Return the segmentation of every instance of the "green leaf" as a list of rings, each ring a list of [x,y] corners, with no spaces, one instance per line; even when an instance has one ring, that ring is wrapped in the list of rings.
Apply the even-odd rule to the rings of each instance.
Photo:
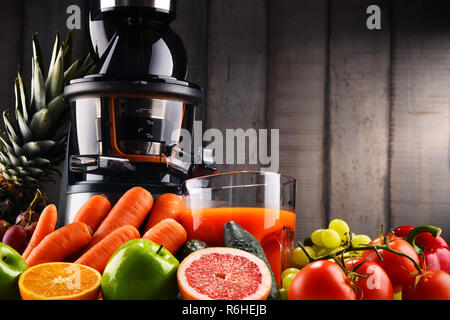
[[[3,149],[6,149],[6,151],[11,153],[15,151],[14,150],[12,146],[9,143],[8,139],[5,134],[1,133],[0,134],[0,140],[2,144]]]
[[[1,150],[0,151],[0,156],[2,160],[3,163],[7,166],[11,166],[12,164],[9,158],[6,153]]]
[[[63,62],[64,60],[64,70],[65,70],[70,66],[72,62],[73,44],[73,35],[72,30],[69,30],[67,34],[66,38],[63,44],[64,57]]]
[[[15,167],[20,166],[21,162],[20,161],[14,154],[10,153],[7,154],[7,155],[12,165],[13,166]]]
[[[3,170],[2,174],[6,181],[7,180],[9,182],[12,180],[10,176],[4,171]]]
[[[36,112],[45,107],[46,103],[46,87],[43,75],[36,58],[33,58],[33,62],[32,87],[31,92],[32,98],[31,104],[35,112]]]
[[[32,132],[35,139],[38,140],[42,140],[46,138],[48,134],[52,127],[52,122],[50,110],[48,108],[44,108],[34,114],[33,118],[30,125],[30,128]]]
[[[33,158],[29,160],[29,159],[24,156],[23,155],[20,159],[24,167],[35,167],[43,169],[46,168],[50,167],[50,161],[47,159],[42,158],[38,157]]]
[[[65,71],[64,76],[64,81],[65,85],[67,85],[74,79],[78,78],[80,73],[79,70],[80,60],[77,60]]]
[[[63,51],[62,46],[59,51],[58,55],[45,83],[46,96],[49,102],[63,93],[64,83],[64,72]]]
[[[32,37],[32,41],[33,57],[37,59],[40,69],[41,70],[44,75],[45,73],[45,68],[43,62],[42,53],[37,36],[37,33],[34,33]]]
[[[57,57],[61,48],[60,37],[58,32],[56,32],[55,36],[55,40],[53,48],[52,55],[50,62],[48,76],[50,76],[50,75],[53,71],[54,64],[56,63]]]
[[[26,183],[27,181],[27,184],[38,185],[39,185],[39,181],[37,179],[33,178],[30,176],[24,176],[24,178],[23,178]]]
[[[12,144],[14,151],[15,154],[20,157],[20,156],[24,155],[24,151],[14,140],[10,140],[10,141]]]
[[[19,131],[20,131],[22,136],[23,142],[27,142],[32,140],[33,139],[33,135],[28,125],[24,119],[20,111],[16,110],[17,114],[17,121],[19,125]]]
[[[26,95],[25,88],[23,81],[23,79],[20,72],[18,72],[17,77],[15,81],[16,106],[16,110],[17,109],[21,110],[23,116],[26,122],[28,122],[28,100]]]
[[[30,172],[32,177],[37,179],[41,178],[44,174],[44,171],[38,168],[30,167],[28,167],[27,170],[28,171]]]
[[[35,157],[39,155],[43,154],[47,152],[53,147],[55,146],[55,142],[50,140],[45,140],[41,141],[35,141],[26,143],[23,147],[24,150],[29,157]]]
[[[20,136],[18,134],[16,126],[12,123],[8,113],[9,112],[5,111],[3,113],[3,118],[6,130],[11,139],[12,140],[17,141],[15,142],[20,143],[22,140]]]
[[[51,117],[53,122],[52,122],[55,127],[59,127],[57,126],[62,124],[60,124],[61,117],[64,113],[67,109],[68,110],[66,102],[63,95],[59,95],[48,104],[47,108],[49,109]]]

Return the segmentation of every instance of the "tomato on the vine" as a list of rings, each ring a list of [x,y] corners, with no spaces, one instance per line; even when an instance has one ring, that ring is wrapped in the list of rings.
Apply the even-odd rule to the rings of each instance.
[[[410,279],[404,284],[402,292],[402,300],[450,300],[450,275],[446,272],[442,270],[426,270],[421,274]]]
[[[378,249],[376,253],[374,250],[366,250],[361,253],[363,258],[377,262],[387,273],[393,285],[394,293],[400,292],[402,289],[402,285],[415,276],[413,274],[418,272],[413,262],[408,258],[386,250],[384,249]],[[420,262],[417,254],[413,247],[405,240],[390,233],[380,238],[377,238],[371,241],[370,244],[381,245],[385,245],[384,240],[385,236],[390,249],[408,256],[418,264]]]
[[[290,285],[288,298],[291,300],[355,300],[356,296],[351,284],[346,275],[340,266],[333,262],[325,260],[320,260],[310,263],[299,271],[293,280]]]
[[[393,289],[391,281],[388,275],[380,265],[374,261],[363,259],[365,258],[357,258],[355,259],[348,260],[344,263],[346,268],[350,273],[350,277],[354,278],[352,282],[357,300],[393,300]],[[357,274],[352,274],[352,272]]]

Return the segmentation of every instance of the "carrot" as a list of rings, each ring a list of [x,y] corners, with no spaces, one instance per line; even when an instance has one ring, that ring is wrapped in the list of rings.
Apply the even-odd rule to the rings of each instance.
[[[62,262],[66,258],[76,253],[88,244],[91,239],[91,230],[86,224],[79,222],[76,223],[68,224],[56,230],[45,237],[32,251],[26,260],[28,267],[47,262]]]
[[[88,245],[84,252],[86,252],[112,232],[122,226],[126,225],[130,225],[136,228],[139,228],[146,218],[153,205],[153,198],[150,192],[140,187],[134,187],[126,192],[119,200],[99,226],[97,230],[93,235],[92,239]]]
[[[46,236],[54,231],[56,226],[57,220],[57,207],[53,204],[49,204],[51,205],[46,206],[42,212],[37,223],[36,228],[31,237],[25,250],[21,256],[26,260],[32,251]]]
[[[125,243],[130,240],[140,238],[140,234],[138,230],[134,227],[130,225],[126,225],[117,229],[99,242],[80,257],[75,263],[84,265],[89,266],[97,270],[102,274],[111,256]]]
[[[81,207],[74,218],[72,222],[82,222],[86,224],[91,228],[92,232],[95,232],[101,223],[109,213],[111,209],[111,204],[109,200],[105,196],[101,195],[94,195]]]
[[[179,222],[181,215],[181,211],[183,210],[184,206],[183,202],[178,195],[171,193],[167,193],[160,196],[156,201],[151,211],[147,222],[145,227],[144,232],[146,232],[151,228],[161,221],[167,218],[171,218]]]
[[[162,245],[169,251],[174,255],[187,240],[187,233],[183,226],[179,223],[173,219],[169,218],[163,220],[147,231],[142,238],[149,240],[159,245]]]

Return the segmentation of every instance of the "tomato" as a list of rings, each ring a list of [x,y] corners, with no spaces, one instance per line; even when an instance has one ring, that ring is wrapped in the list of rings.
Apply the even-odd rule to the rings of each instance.
[[[346,269],[350,272],[356,268],[355,273],[364,277],[355,276],[355,278],[352,282],[354,286],[355,295],[358,300],[393,300],[393,289],[391,281],[388,275],[380,265],[373,261],[360,258],[349,260],[345,262]]]
[[[387,273],[393,285],[394,293],[400,292],[404,283],[405,283],[415,276],[413,274],[418,272],[411,260],[407,258],[388,251],[383,249],[378,249],[378,253],[382,259],[381,261],[374,250],[366,250],[361,253],[363,258],[377,262]],[[407,241],[392,234],[386,235],[389,246],[391,249],[411,257],[416,263],[419,263],[419,259],[417,254],[412,246]],[[369,243],[371,244],[382,245],[384,244],[382,239],[376,238]]]
[[[419,275],[414,278],[409,279],[405,284],[403,288],[402,295],[402,300],[450,300],[450,275],[446,272],[442,270],[425,270],[422,275]]]
[[[346,275],[339,265],[333,262],[325,260],[321,260],[310,263],[299,271],[290,285],[288,297],[289,300],[356,300],[356,296],[351,285],[346,276]]]

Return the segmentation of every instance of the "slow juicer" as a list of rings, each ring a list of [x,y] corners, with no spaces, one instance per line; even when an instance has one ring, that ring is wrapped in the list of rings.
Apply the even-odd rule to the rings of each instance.
[[[141,186],[149,190],[155,198],[164,193],[178,193],[180,184],[184,179],[213,172],[214,166],[211,154],[206,149],[187,151],[180,146],[180,129],[192,132],[196,108],[202,101],[202,91],[200,87],[186,81],[187,69],[187,57],[183,41],[169,26],[176,16],[176,0],[91,0],[86,2],[91,50],[97,65],[94,74],[72,81],[65,89],[64,93],[71,106],[72,122],[69,136],[64,177],[65,210],[59,218],[59,225],[70,223],[80,207],[93,195],[104,194],[113,202],[133,186]]]

